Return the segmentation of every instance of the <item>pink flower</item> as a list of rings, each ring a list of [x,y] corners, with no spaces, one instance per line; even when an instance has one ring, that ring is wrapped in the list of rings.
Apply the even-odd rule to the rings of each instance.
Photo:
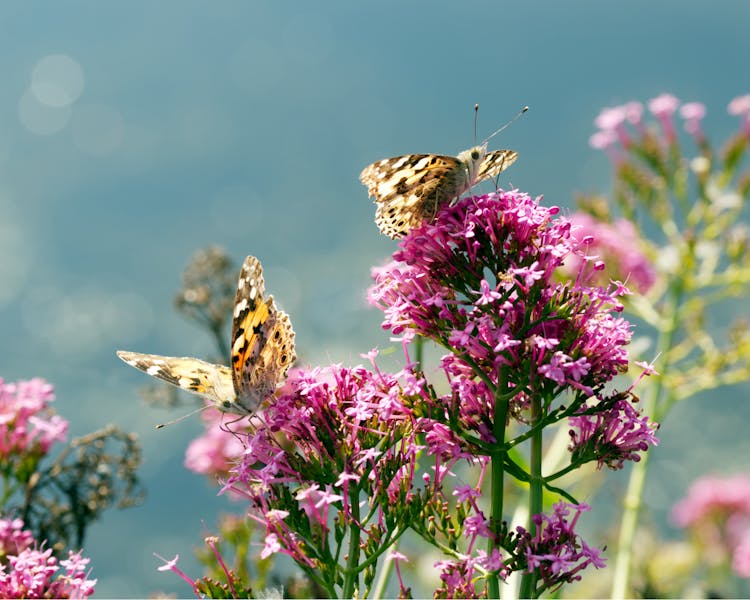
[[[687,496],[673,507],[672,518],[677,525],[690,529],[694,536],[701,544],[706,555],[728,554],[731,558],[732,568],[739,577],[750,578],[750,476],[743,474],[728,476],[706,476],[697,480],[690,486]]]
[[[9,520],[0,518],[0,556],[4,557],[0,565],[0,598],[85,598],[93,593],[97,581],[89,579],[88,558],[82,557],[81,553],[68,551],[68,558],[59,561],[53,554],[51,548],[45,549],[43,543],[40,548],[30,532],[22,530],[23,524],[19,519]]]
[[[605,151],[612,164],[618,165],[622,162],[623,158],[617,147],[618,138],[615,132],[607,130],[600,130],[589,137],[589,145],[593,148],[603,150]]]
[[[522,540],[521,547],[525,547],[525,552],[528,569],[538,569],[539,575],[546,589],[553,589],[564,583],[580,580],[582,570],[591,565],[598,569],[606,566],[597,549],[589,547],[574,530],[581,513],[591,509],[586,504],[572,505],[561,501],[554,505],[552,515],[537,514],[532,517],[536,527],[536,534],[532,537],[522,531],[521,536]],[[571,511],[575,511],[572,518],[568,518]]]
[[[705,519],[709,519],[718,514],[726,516],[737,512],[750,515],[750,476],[742,474],[731,476],[708,476],[700,478],[692,484],[686,497],[674,506],[672,516],[676,524],[682,527],[690,527]]]
[[[612,469],[621,469],[625,460],[639,461],[638,452],[645,452],[649,446],[658,444],[658,438],[653,434],[657,427],[635,409],[622,395],[609,399],[601,399],[600,404],[609,407],[605,410],[599,410],[591,414],[589,408],[581,408],[579,415],[569,418],[571,442],[570,450],[574,459],[582,461],[596,460],[599,467],[606,465]]]
[[[528,351],[543,373],[554,373],[551,355],[523,343],[535,336],[566,340],[558,350],[567,355],[572,364],[584,357],[590,367],[581,383],[589,389],[594,381],[613,376],[627,361],[622,348],[629,338],[628,331],[611,328],[607,334],[609,346],[591,344],[597,331],[602,332],[608,320],[594,315],[610,308],[621,309],[613,297],[587,286],[582,255],[570,233],[570,224],[563,220],[553,220],[557,208],[544,208],[525,194],[505,192],[466,199],[439,212],[435,222],[415,229],[403,239],[394,257],[406,264],[395,263],[379,270],[369,300],[384,311],[383,327],[399,334],[412,331],[455,349],[459,357],[463,351],[494,378],[498,362],[505,364],[521,378],[520,364],[528,364]],[[556,313],[552,304],[561,292],[562,285],[553,280],[553,276],[566,260],[577,260],[580,267],[579,281],[571,291],[576,300],[571,301],[581,318],[554,319],[530,330],[525,325],[536,320],[532,315]],[[468,279],[470,290],[492,291],[492,302],[469,302],[453,290],[466,289]],[[605,353],[593,360],[586,352],[596,349]],[[495,270],[495,281],[489,281],[486,272]],[[611,338],[614,333],[624,336],[619,342]],[[551,379],[558,383],[566,378],[555,375]],[[527,384],[525,380],[516,383],[520,390]]]
[[[212,408],[208,408],[200,413],[206,427],[203,435],[193,440],[187,448],[184,463],[186,468],[197,473],[213,476],[223,476],[228,472],[231,466],[242,454],[244,450],[241,440],[238,436],[222,427],[223,420],[222,413]]]
[[[41,456],[46,455],[54,442],[66,440],[68,422],[54,413],[50,405],[55,398],[52,386],[40,378],[14,383],[5,383],[0,377],[0,458],[6,460],[31,454]]]
[[[750,93],[749,95],[740,96],[733,99],[729,104],[727,108],[729,114],[739,116],[744,116],[750,114]]]
[[[642,121],[643,109],[644,111],[643,105],[639,102],[635,101],[631,101],[622,106],[626,116],[627,121],[635,127],[639,132],[643,133]]]
[[[198,582],[193,580],[176,565],[179,559],[179,554],[176,554],[174,558],[170,560],[164,558],[157,554],[153,554],[165,563],[157,568],[158,571],[170,571],[174,573],[186,582],[193,590],[197,594],[196,586]]]
[[[670,144],[676,142],[676,134],[672,120],[672,116],[679,106],[679,101],[675,96],[665,93],[649,101],[648,105],[649,109],[661,124],[663,132],[668,143]]]
[[[750,578],[750,531],[748,531],[735,546],[732,558],[732,568],[737,575],[744,578]]]
[[[701,123],[706,113],[706,108],[704,104],[697,102],[691,102],[683,105],[680,109],[680,115],[685,121],[685,130],[692,135],[696,142],[700,144],[705,140],[705,136],[702,130]]]
[[[729,103],[728,108],[729,114],[739,116],[742,118],[742,129],[744,134],[748,137],[750,137],[750,94],[735,98]]]
[[[656,282],[656,272],[651,262],[639,248],[642,242],[633,225],[630,221],[621,218],[612,224],[599,221],[587,213],[577,212],[571,216],[571,233],[573,238],[585,246],[587,254],[603,258],[607,268],[603,271],[600,281],[605,284],[612,280],[627,281],[641,293],[646,293]],[[580,255],[572,254],[564,266],[565,271],[570,274],[579,271],[583,260]]]
[[[0,518],[0,556],[12,554],[17,554],[34,544],[33,532],[23,529],[24,524],[22,520],[18,518],[14,519],[4,519]]]
[[[631,137],[626,128],[625,124],[628,118],[628,112],[625,106],[616,106],[618,107],[607,108],[603,109],[593,123],[601,130],[601,133],[609,134],[619,141],[622,147],[627,148],[632,144]],[[605,142],[603,137],[599,140],[595,140],[599,143]]]
[[[260,554],[260,558],[263,559],[267,558],[281,551],[282,547],[280,543],[276,534],[271,533],[271,534],[266,535],[263,549]]]

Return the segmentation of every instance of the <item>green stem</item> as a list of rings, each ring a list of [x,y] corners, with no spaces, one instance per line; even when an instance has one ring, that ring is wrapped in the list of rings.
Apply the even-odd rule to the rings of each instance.
[[[533,517],[543,512],[542,444],[543,438],[543,430],[539,429],[531,438],[530,459],[530,476],[528,531],[532,538],[536,535],[536,526],[533,521]],[[536,570],[525,572],[521,579],[520,598],[535,598],[538,574]],[[543,418],[542,401],[537,395],[532,395],[531,400],[531,420],[532,426]]]
[[[641,460],[632,466],[625,497],[616,553],[616,559],[610,598],[618,600],[630,597],[629,584],[633,553],[633,544],[642,502],[649,461],[650,452],[646,452],[641,455]],[[669,354],[679,322],[679,308],[683,295],[682,281],[678,279],[673,286],[671,298],[664,311],[669,318],[667,324],[661,331],[657,345],[657,356],[661,355],[665,356],[665,362],[661,368],[660,375],[653,383],[644,403],[644,413],[659,423],[665,415],[659,401],[663,393],[663,383],[670,368]]]
[[[414,340],[414,358],[416,365],[416,369],[420,371],[424,370],[423,363],[424,343],[424,339],[421,335],[417,335]]]
[[[355,594],[359,595],[359,574],[360,538],[361,534],[359,521],[360,517],[359,506],[359,489],[355,484],[350,487],[349,497],[352,520],[350,527],[349,547],[347,564],[342,594],[342,598],[353,598]]]
[[[384,597],[384,593],[394,567],[394,560],[390,558],[390,553],[385,553],[384,558],[384,563],[382,567],[379,571],[378,579],[372,593],[372,598],[375,600],[379,600]]]
[[[492,554],[502,533],[505,470],[504,465],[507,451],[505,445],[506,426],[508,405],[508,396],[499,392],[505,391],[507,378],[506,367],[501,367],[498,373],[498,381],[495,391],[495,399],[493,425],[493,434],[495,439],[494,448],[491,454],[491,472],[490,489],[491,496],[490,529],[495,534],[488,539],[488,556]],[[499,578],[495,572],[488,575],[487,585],[488,598],[500,598]]]

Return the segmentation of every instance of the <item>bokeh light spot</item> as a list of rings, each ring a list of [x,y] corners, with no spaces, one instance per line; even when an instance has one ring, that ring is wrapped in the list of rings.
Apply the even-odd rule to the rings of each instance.
[[[72,58],[63,54],[47,55],[37,63],[32,71],[31,84],[31,90],[38,102],[45,105],[57,108],[68,106],[77,100],[84,88],[84,75],[81,66]]]
[[[67,124],[71,115],[71,110],[70,106],[55,107],[39,102],[30,89],[24,93],[19,102],[19,118],[23,126],[32,133],[38,135],[49,135],[54,134],[62,130]]]

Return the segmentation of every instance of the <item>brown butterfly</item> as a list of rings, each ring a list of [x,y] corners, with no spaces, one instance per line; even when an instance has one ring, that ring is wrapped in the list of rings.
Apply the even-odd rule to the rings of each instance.
[[[248,255],[241,269],[236,293],[231,342],[231,366],[227,367],[188,357],[171,357],[123,351],[117,351],[118,356],[128,364],[152,376],[209,400],[221,411],[244,415],[252,414],[267,399],[273,396],[278,386],[283,383],[288,369],[295,360],[294,334],[288,315],[276,307],[272,296],[265,297],[264,283],[261,265],[257,258]]]

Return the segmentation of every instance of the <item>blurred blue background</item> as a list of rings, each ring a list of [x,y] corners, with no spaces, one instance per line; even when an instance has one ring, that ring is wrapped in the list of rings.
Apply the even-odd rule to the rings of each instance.
[[[478,134],[481,139],[529,104],[531,112],[492,141],[490,148],[514,148],[521,156],[499,181],[568,208],[576,191],[608,191],[610,171],[605,156],[587,147],[600,108],[636,98],[644,101],[664,91],[708,104],[707,131],[716,140],[728,135],[737,121],[725,113],[728,100],[750,91],[748,75],[750,4],[742,1],[533,2],[210,2],[113,2],[5,2],[0,5],[0,69],[4,77],[0,99],[0,371],[6,381],[41,376],[56,385],[57,408],[78,435],[112,422],[141,435],[145,460],[141,474],[150,494],[141,508],[110,512],[91,528],[85,549],[98,579],[97,597],[144,596],[159,589],[185,596],[190,590],[174,575],[157,572],[154,551],[168,558],[180,552],[180,565],[194,577],[201,573],[190,552],[214,526],[216,513],[231,507],[205,480],[182,467],[185,447],[201,429],[198,417],[158,432],[152,426],[174,415],[146,407],[136,394],[147,378],[116,359],[116,348],[203,357],[214,352],[210,337],[177,315],[171,304],[188,258],[201,246],[220,244],[239,261],[247,254],[256,254],[265,266],[267,287],[293,318],[301,363],[358,362],[360,353],[389,341],[379,329],[380,315],[364,303],[370,266],[384,262],[396,245],[376,232],[373,206],[357,177],[362,167],[379,158],[411,152],[456,153],[473,144],[473,104],[480,103]],[[666,511],[690,479],[707,470],[741,466],[748,453],[746,387],[678,407],[662,431],[647,494],[653,519],[666,523]]]

